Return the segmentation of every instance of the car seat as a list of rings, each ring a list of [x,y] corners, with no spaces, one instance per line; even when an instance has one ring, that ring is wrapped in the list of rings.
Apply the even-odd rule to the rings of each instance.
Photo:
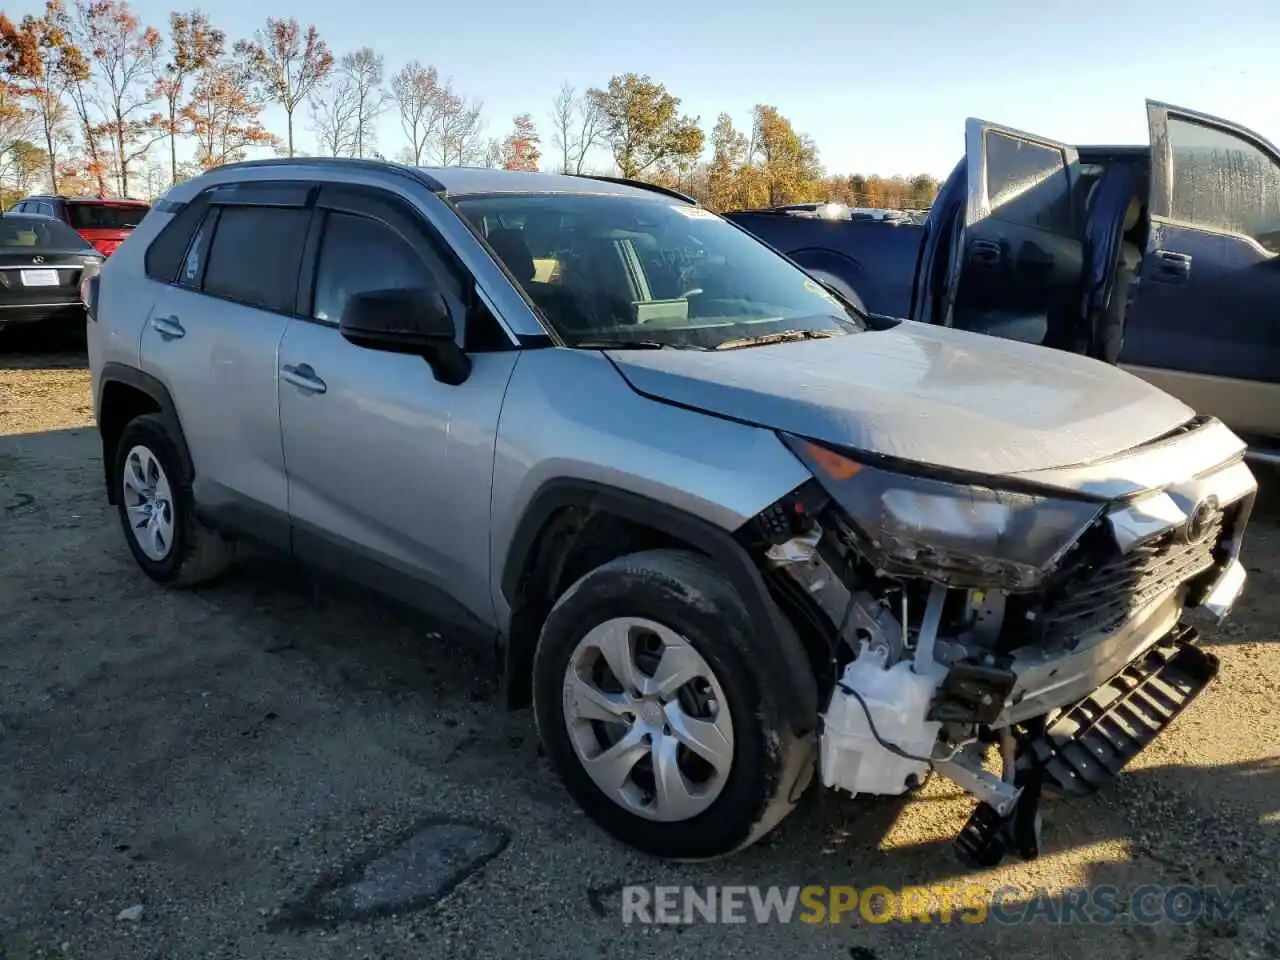
[[[555,327],[579,332],[588,326],[584,313],[572,291],[560,285],[536,281],[536,263],[521,229],[504,228],[491,230],[486,238],[490,246],[519,283],[527,295]]]

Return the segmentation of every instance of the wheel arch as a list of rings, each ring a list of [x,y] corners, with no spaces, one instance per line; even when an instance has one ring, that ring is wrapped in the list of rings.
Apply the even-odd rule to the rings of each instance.
[[[866,299],[869,289],[873,286],[863,265],[852,257],[826,248],[803,248],[789,254],[790,258],[809,273],[821,275],[819,279],[829,283],[863,312],[867,312]]]
[[[119,439],[128,423],[141,414],[159,414],[170,432],[179,456],[185,479],[189,481],[194,475],[194,466],[173,398],[163,383],[153,376],[124,364],[106,363],[101,370],[96,405],[98,427],[102,444],[104,477],[109,503],[115,506],[116,500],[112,476]]]
[[[516,528],[501,571],[500,589],[512,612],[500,659],[508,707],[520,707],[529,704],[533,654],[544,619],[562,592],[587,571],[626,553],[655,548],[685,548],[708,557],[720,566],[741,597],[754,622],[766,627],[743,640],[765,675],[781,680],[774,689],[779,717],[797,734],[812,730],[817,712],[818,688],[807,654],[788,620],[774,602],[757,566],[731,533],[676,507],[638,494],[588,480],[561,478],[547,481],[537,490]]]

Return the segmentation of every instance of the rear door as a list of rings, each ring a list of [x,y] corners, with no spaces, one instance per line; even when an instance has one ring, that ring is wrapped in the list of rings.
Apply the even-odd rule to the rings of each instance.
[[[1128,317],[1121,364],[1175,394],[1202,413],[1214,414],[1242,433],[1280,438],[1280,189],[1280,151],[1266,139],[1231,122],[1156,102],[1147,102],[1151,145],[1150,236]]]
[[[1082,264],[1083,219],[1077,199],[1079,159],[1073,146],[978,119],[966,121],[966,198],[963,222],[951,238],[946,294],[939,315],[931,319],[959,328],[1053,346],[1067,346],[1075,329]]]
[[[297,181],[235,183],[215,188],[205,218],[191,240],[175,275],[164,277],[140,341],[142,368],[163,382],[174,400],[194,463],[196,500],[220,521],[249,532],[276,546],[289,549],[288,500],[279,415],[278,349],[295,310],[300,267],[310,223],[313,184]]]

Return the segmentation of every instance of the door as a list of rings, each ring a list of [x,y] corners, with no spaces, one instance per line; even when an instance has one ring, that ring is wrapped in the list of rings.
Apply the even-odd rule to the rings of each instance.
[[[1121,364],[1182,398],[1201,413],[1216,415],[1243,434],[1280,438],[1280,158],[1280,152],[1267,140],[1230,122],[1159,103],[1147,103],[1151,140],[1150,235],[1128,318]]]
[[[504,395],[518,352],[472,352],[473,370],[460,386],[439,382],[422,356],[357,347],[340,335],[337,324],[348,297],[356,292],[418,286],[423,271],[431,271],[445,290],[463,343],[470,278],[443,251],[425,218],[408,203],[376,190],[326,186],[320,193],[314,290],[307,317],[289,327],[280,351],[281,413],[295,554],[426,608],[455,625],[482,629],[494,619],[489,584],[489,510],[497,426]]]
[[[977,119],[966,122],[966,196],[962,226],[951,234],[946,292],[940,314],[933,320],[958,328],[1053,346],[1068,346],[1075,329],[1083,258],[1082,247],[1083,219],[1075,199],[1079,162],[1074,147]]]
[[[295,308],[299,270],[311,212],[306,206],[308,183],[284,185],[271,194],[267,183],[240,190],[236,203],[219,204],[217,196],[191,241],[174,281],[160,287],[141,337],[142,368],[160,379],[172,395],[194,463],[196,501],[219,520],[279,547],[288,548],[287,489],[281,443],[277,382],[278,348]]]

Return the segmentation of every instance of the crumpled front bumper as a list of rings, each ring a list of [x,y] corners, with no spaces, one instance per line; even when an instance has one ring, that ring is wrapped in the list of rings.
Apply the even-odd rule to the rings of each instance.
[[[1247,524],[1257,490],[1257,482],[1244,462],[1238,460],[1221,468],[1112,510],[1106,519],[1122,555],[1158,538],[1176,535],[1193,537],[1206,509],[1232,512],[1232,525],[1218,548],[1217,577],[1195,597],[1190,596],[1191,584],[1184,583],[1136,608],[1117,632],[1082,638],[1070,650],[1027,647],[1016,651],[1012,668],[1017,680],[994,727],[1008,726],[1074,703],[1087,695],[1139,658],[1184,621],[1203,626],[1221,621],[1230,611],[1244,589],[1248,574],[1239,558],[1243,529]]]

